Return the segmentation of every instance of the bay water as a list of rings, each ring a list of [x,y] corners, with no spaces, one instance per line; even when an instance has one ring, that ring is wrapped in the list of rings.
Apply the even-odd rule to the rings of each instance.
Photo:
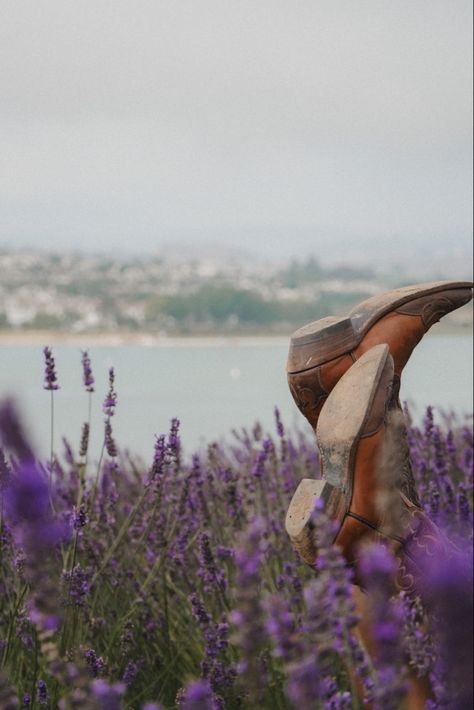
[[[96,381],[92,404],[91,447],[93,456],[98,457],[103,437],[102,401],[106,393],[108,368],[114,365],[118,400],[116,415],[113,419],[114,434],[120,447],[140,456],[148,463],[153,453],[154,435],[167,432],[171,417],[179,417],[184,451],[188,453],[214,440],[232,438],[231,429],[252,426],[258,419],[266,430],[274,431],[274,407],[279,406],[285,426],[310,432],[309,426],[294,405],[287,386],[285,368],[288,345],[287,339],[240,340],[223,338],[196,342],[188,341],[143,345],[93,345],[88,348]],[[415,419],[420,419],[427,405],[432,404],[438,413],[452,411],[460,416],[472,414],[473,366],[472,339],[470,334],[428,334],[416,348],[404,372],[401,398],[409,402]],[[0,398],[8,395],[16,397],[37,451],[44,457],[49,453],[50,425],[50,393],[43,389],[43,357],[41,345],[0,345]],[[87,419],[88,401],[82,386],[81,349],[78,345],[58,345],[53,348],[61,390],[55,391],[55,449],[61,451],[61,436],[66,436],[76,450],[79,445],[81,425]]]

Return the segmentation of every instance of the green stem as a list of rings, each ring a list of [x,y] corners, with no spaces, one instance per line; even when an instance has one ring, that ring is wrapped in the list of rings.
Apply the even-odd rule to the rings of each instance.
[[[25,585],[22,590],[18,598],[14,608],[11,615],[7,632],[6,643],[4,650],[2,661],[2,666],[5,666],[8,657],[15,619],[21,604],[23,600],[27,590],[27,585]]]

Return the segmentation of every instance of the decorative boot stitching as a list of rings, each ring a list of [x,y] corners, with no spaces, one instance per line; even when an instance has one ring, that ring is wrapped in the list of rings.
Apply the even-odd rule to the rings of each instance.
[[[309,387],[304,387],[300,385],[294,385],[290,384],[290,389],[296,404],[301,412],[306,416],[306,412],[307,410],[316,412],[322,400],[327,399],[327,393],[320,394],[317,399],[314,390]]]

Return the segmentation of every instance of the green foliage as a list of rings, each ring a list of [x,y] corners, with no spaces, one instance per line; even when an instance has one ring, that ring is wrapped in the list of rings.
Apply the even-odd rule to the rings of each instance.
[[[170,316],[178,321],[190,320],[196,323],[205,323],[211,321],[222,325],[232,317],[241,323],[269,324],[279,319],[278,303],[266,301],[256,292],[245,289],[239,289],[227,284],[220,285],[204,284],[196,292],[165,297],[155,297],[150,300],[147,309],[147,317],[149,321],[161,315]]]

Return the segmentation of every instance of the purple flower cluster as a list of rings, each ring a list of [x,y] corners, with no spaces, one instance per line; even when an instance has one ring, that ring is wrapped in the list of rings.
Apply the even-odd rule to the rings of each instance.
[[[0,698],[25,698],[22,706],[161,709],[212,710],[247,708],[346,708],[358,706],[358,691],[378,709],[403,706],[409,672],[431,680],[438,708],[470,707],[472,692],[469,671],[469,622],[472,617],[472,569],[463,553],[472,543],[472,439],[466,423],[438,422],[430,409],[421,427],[409,426],[408,439],[422,505],[455,543],[456,557],[437,559],[425,569],[428,609],[417,599],[396,593],[393,586],[394,562],[388,549],[375,547],[364,556],[365,585],[376,652],[370,659],[359,640],[351,574],[333,541],[334,529],[320,506],[315,509],[312,523],[318,553],[313,568],[303,565],[291,547],[283,525],[288,502],[302,477],[318,477],[320,465],[314,440],[285,429],[276,409],[274,434],[257,424],[189,456],[182,453],[178,418],[171,421],[170,431],[156,436],[153,456],[147,466],[131,455],[119,457],[110,424],[116,408],[115,373],[111,368],[103,411],[107,426],[104,447],[109,456],[94,463],[87,456],[89,429],[83,432],[79,458],[69,444],[50,471],[37,459],[11,402],[0,404],[0,543],[1,549],[0,604]],[[94,386],[89,355],[82,353],[83,383],[89,396]],[[48,348],[50,386],[55,386],[54,361]]]

